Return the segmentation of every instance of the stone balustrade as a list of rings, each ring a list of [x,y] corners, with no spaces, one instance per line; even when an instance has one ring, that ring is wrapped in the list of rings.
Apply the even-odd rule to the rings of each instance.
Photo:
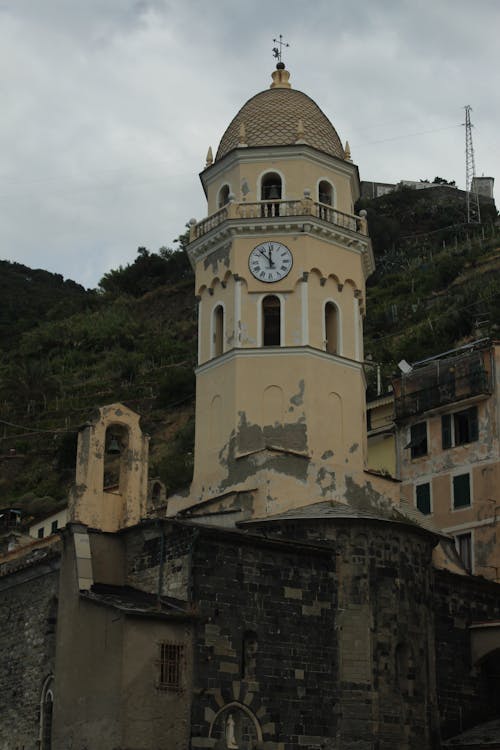
[[[190,242],[199,239],[229,219],[243,220],[248,219],[272,219],[278,221],[282,218],[299,217],[312,217],[333,225],[364,235],[368,235],[366,216],[366,212],[363,212],[358,216],[342,212],[329,205],[317,202],[306,196],[302,199],[294,200],[265,200],[257,202],[239,202],[231,201],[212,215],[197,223],[192,219],[190,223]]]

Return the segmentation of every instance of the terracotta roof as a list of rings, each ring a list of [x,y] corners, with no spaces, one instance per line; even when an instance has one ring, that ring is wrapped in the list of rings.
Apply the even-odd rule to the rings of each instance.
[[[345,159],[345,154],[339,136],[330,121],[314,101],[304,93],[290,88],[271,88],[257,94],[246,102],[227,128],[221,140],[215,160],[219,160],[239,145],[241,124],[245,129],[245,144],[250,147],[293,145],[297,140],[330,155]],[[303,123],[303,134],[298,134],[299,119]]]

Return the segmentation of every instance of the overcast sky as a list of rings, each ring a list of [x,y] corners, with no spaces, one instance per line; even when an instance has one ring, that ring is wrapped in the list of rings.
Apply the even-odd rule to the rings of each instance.
[[[0,257],[60,273],[92,288],[107,270],[132,261],[139,245],[155,250],[174,241],[191,217],[202,218],[207,213],[199,177],[209,145],[215,150],[226,126],[247,99],[270,84],[273,38],[281,33],[291,44],[284,57],[293,87],[310,94],[332,121],[343,142],[348,139],[362,179],[389,181],[445,177],[465,186],[464,105],[471,104],[477,173],[500,178],[500,100],[498,95],[500,8],[499,0],[369,0],[348,3],[340,0],[287,0],[281,3],[255,0],[0,0],[0,178]]]

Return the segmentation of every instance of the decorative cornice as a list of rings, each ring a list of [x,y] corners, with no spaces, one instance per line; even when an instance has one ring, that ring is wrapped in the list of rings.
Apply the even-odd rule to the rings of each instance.
[[[358,372],[364,372],[363,363],[359,361],[333,354],[308,346],[293,346],[291,347],[266,347],[234,348],[220,356],[212,359],[200,365],[195,371],[196,375],[202,374],[206,372],[217,368],[237,359],[248,358],[266,358],[275,357],[286,358],[299,356],[319,359],[347,367]]]
[[[290,235],[303,234],[316,238],[320,236],[322,240],[338,245],[349,251],[362,255],[365,278],[369,276],[375,269],[375,265],[370,237],[336,225],[325,222],[313,216],[287,217],[232,219],[227,219],[206,234],[190,243],[187,249],[188,255],[193,266],[197,263],[204,260],[215,251],[230,245],[235,237],[253,237],[259,234],[267,234],[278,233],[282,235]]]

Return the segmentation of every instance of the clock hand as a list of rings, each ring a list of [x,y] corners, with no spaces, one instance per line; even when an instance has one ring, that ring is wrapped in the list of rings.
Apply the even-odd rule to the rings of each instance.
[[[273,250],[272,245],[269,245],[268,248],[268,259],[270,268],[273,268],[275,264],[274,263],[272,259],[272,254]]]

